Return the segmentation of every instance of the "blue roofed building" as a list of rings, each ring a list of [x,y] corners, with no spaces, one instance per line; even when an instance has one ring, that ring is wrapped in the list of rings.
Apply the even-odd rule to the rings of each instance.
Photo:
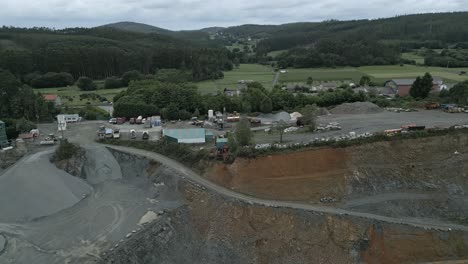
[[[213,139],[213,134],[209,131],[208,131],[203,128],[191,128],[187,129],[163,129],[163,137],[173,142],[194,144],[195,143],[204,143]]]

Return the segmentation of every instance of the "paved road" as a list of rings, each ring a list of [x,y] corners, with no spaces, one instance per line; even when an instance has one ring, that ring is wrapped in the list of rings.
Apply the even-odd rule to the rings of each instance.
[[[334,131],[330,131],[319,133],[285,133],[282,139],[286,142],[307,142],[315,138],[340,136],[347,135],[352,131],[358,134],[368,132],[372,133],[379,132],[389,129],[399,128],[403,125],[414,123],[420,125],[424,125],[427,127],[448,127],[457,124],[467,124],[468,120],[468,114],[463,113],[455,114],[447,113],[437,110],[421,110],[417,112],[407,112],[397,113],[386,111],[380,113],[370,114],[355,114],[327,115],[318,117],[317,124],[326,124],[332,122],[337,122],[341,124],[342,130]],[[278,140],[278,134],[268,134],[260,132],[255,134],[254,142],[259,144],[264,143],[270,143]]]
[[[434,229],[448,231],[453,230],[468,231],[468,226],[459,225],[446,223],[442,223],[425,219],[408,219],[388,217],[374,214],[351,211],[344,209],[299,203],[261,199],[232,191],[218,185],[202,177],[182,164],[167,157],[156,153],[134,148],[118,146],[107,146],[110,148],[123,152],[145,157],[149,159],[155,160],[161,163],[165,166],[172,168],[179,176],[185,177],[213,191],[225,196],[243,201],[252,204],[256,204],[271,207],[278,207],[298,209],[313,211],[319,213],[323,213],[339,215],[347,215],[385,222],[395,224],[401,224],[428,229]]]

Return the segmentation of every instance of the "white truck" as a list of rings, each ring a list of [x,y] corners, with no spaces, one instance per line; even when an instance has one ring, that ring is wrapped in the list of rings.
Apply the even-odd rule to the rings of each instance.
[[[117,128],[115,131],[114,129],[113,136],[114,139],[119,139],[120,137],[120,132]]]

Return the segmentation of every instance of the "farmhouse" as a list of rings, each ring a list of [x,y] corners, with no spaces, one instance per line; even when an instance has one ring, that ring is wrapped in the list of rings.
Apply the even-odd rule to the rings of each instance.
[[[231,97],[236,96],[238,96],[242,93],[241,92],[239,89],[233,90],[226,88],[224,90],[224,94],[227,96]]]
[[[415,79],[393,79],[385,82],[385,87],[387,87],[393,90],[395,94],[397,94],[400,96],[404,96],[408,95],[412,85],[413,85]],[[431,92],[439,92],[443,86],[443,80],[439,77],[433,77],[433,86]]]
[[[60,106],[62,104],[61,99],[58,95],[54,94],[45,94],[44,96],[43,94],[43,99],[47,102],[52,102],[56,105],[54,106]]]

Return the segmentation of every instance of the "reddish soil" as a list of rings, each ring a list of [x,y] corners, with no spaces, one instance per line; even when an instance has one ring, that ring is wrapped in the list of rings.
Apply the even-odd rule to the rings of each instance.
[[[284,154],[278,154],[266,156],[251,160],[247,159],[237,159],[232,165],[221,164],[217,164],[206,174],[209,179],[221,185],[243,193],[249,194],[264,198],[288,200],[316,201],[323,197],[331,197],[339,199],[344,195],[345,187],[345,177],[349,172],[346,165],[348,156],[344,149],[333,149],[329,148]]]

